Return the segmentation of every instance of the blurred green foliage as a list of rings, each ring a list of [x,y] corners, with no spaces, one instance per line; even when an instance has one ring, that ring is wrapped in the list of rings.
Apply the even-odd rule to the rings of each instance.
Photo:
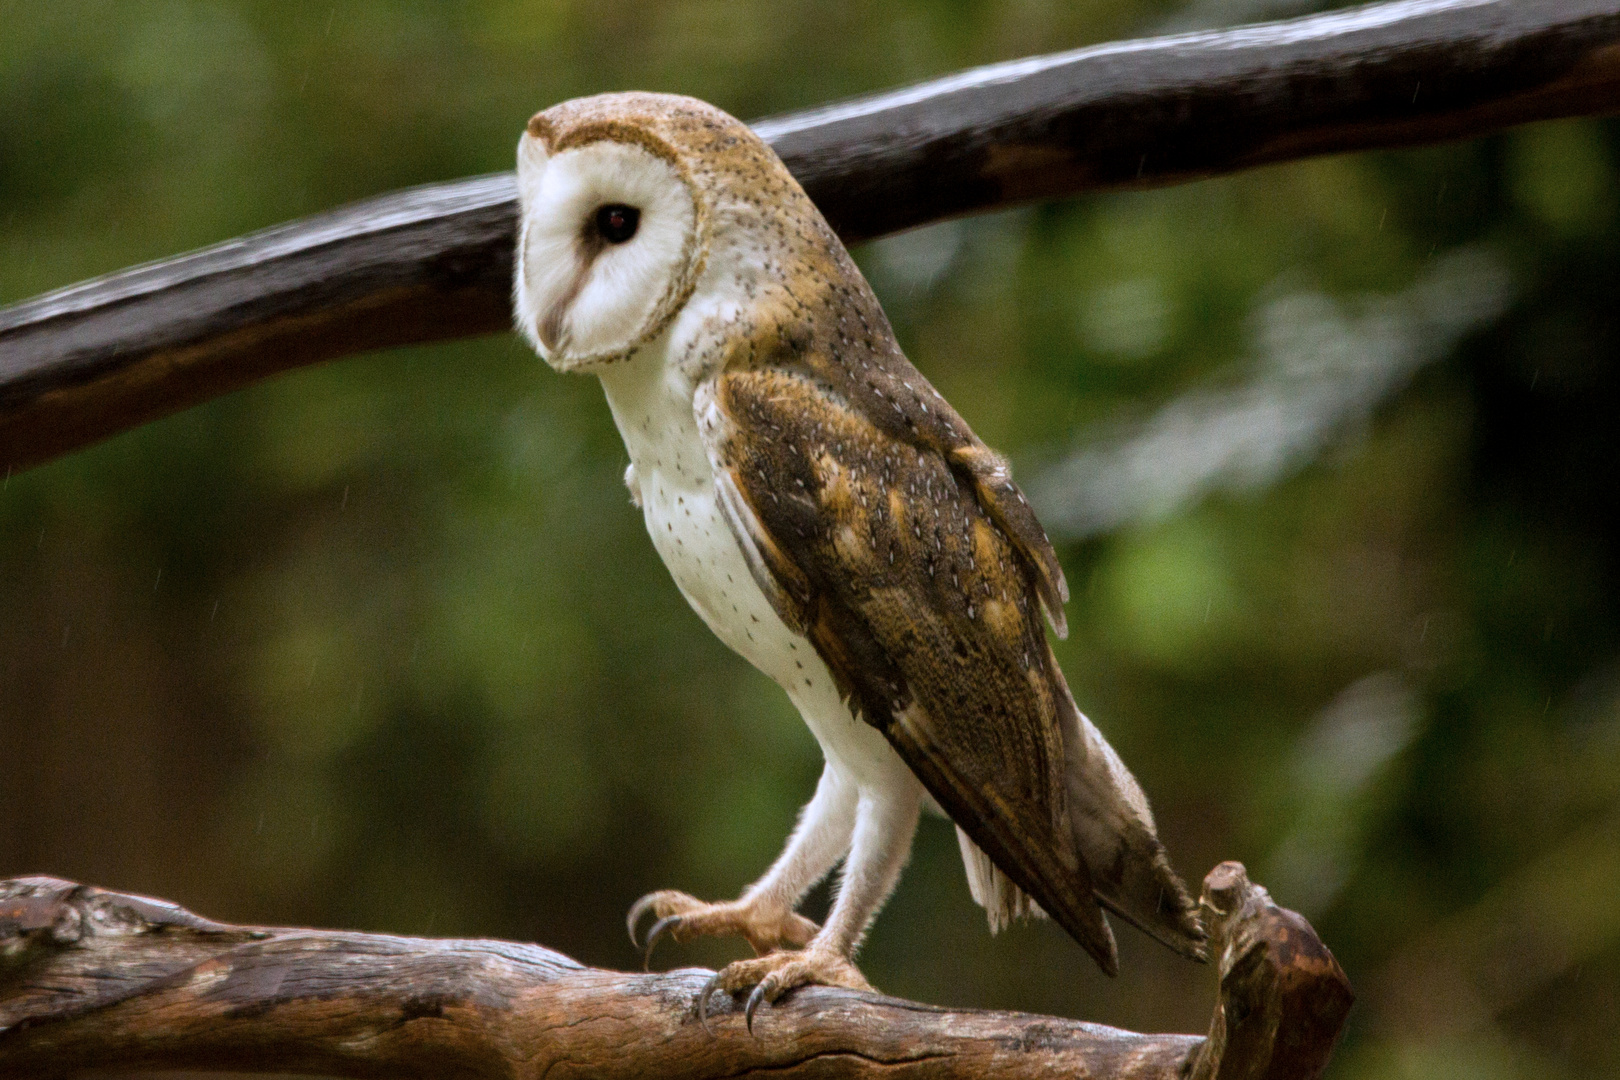
[[[1405,364],[1270,464],[1150,497],[1128,482],[1106,527],[1062,529],[1073,635],[1058,649],[1079,699],[1145,783],[1173,857],[1189,879],[1232,857],[1312,918],[1361,996],[1332,1075],[1345,1078],[1594,1076],[1620,1069],[1620,645],[1616,324],[1620,127],[1597,121],[1538,125],[1463,145],[1317,160],[1169,190],[1093,197],[930,228],[857,251],[912,358],[1035,489],[1099,446],[1124,462],[1154,424],[1253,398],[1283,356],[1289,387],[1335,387],[1386,352]],[[0,873],[47,872],[162,895],[224,919],[540,940],[596,965],[634,964],[621,917],[636,895],[661,886],[731,896],[775,856],[819,770],[817,747],[779,691],[716,642],[676,594],[619,482],[625,458],[593,380],[556,376],[511,337],[353,359],[285,377],[5,481],[0,496]],[[505,168],[527,115],[574,94],[628,88],[686,91],[753,118],[987,62],[1181,25],[1308,10],[1310,3],[987,2],[356,2],[0,0],[0,303],[403,185]],[[968,896],[950,828],[932,820],[865,953],[865,970],[884,990],[935,1002],[1051,1011],[1145,1029],[1203,1030],[1213,996],[1211,974],[1126,931],[1121,979],[1108,981],[1052,926],[1020,927],[992,940]],[[1487,261],[1512,288],[1447,323],[1480,289],[1423,285],[1458,250]],[[662,962],[716,964],[739,954],[731,944],[668,946]],[[1067,521],[1062,484],[1048,483],[1044,511]]]

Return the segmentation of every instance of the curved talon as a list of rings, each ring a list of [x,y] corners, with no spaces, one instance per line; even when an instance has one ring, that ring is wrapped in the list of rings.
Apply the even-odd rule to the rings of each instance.
[[[753,1035],[752,1024],[756,1011],[765,1000],[766,987],[764,982],[760,982],[751,993],[748,999],[745,1011],[745,1022],[748,1032]]]
[[[648,935],[645,947],[644,960],[644,970],[650,970],[651,957],[657,944],[662,937],[677,928],[682,921],[682,915],[671,915],[658,920],[652,927]]]
[[[633,947],[640,947],[637,937],[637,927],[643,916],[654,907],[656,893],[649,893],[638,899],[631,907],[627,915],[626,924]]]
[[[706,982],[699,995],[697,1003],[697,1010],[700,1023],[707,1034],[714,1038],[714,1033],[710,1027],[708,1022],[707,1003],[713,992],[721,986],[721,975],[717,972]]]

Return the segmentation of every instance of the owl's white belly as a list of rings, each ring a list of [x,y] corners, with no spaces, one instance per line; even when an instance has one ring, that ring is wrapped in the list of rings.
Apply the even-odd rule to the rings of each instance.
[[[918,783],[879,731],[856,718],[841,700],[831,673],[808,640],[783,624],[749,571],[742,552],[717,503],[711,467],[697,428],[690,391],[680,379],[644,354],[603,371],[602,380],[617,424],[630,455],[647,528],[658,552],[686,600],[723,642],[784,688],[817,739],[828,761],[860,787]]]

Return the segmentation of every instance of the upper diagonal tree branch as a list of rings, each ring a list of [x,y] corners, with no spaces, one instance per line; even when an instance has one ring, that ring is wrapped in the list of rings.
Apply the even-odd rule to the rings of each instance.
[[[944,218],[1091,190],[1170,183],[1318,154],[1473,137],[1526,121],[1620,110],[1620,0],[1406,0],[1267,25],[1106,45],[977,69],[896,92],[758,123],[757,130],[771,142],[848,243]],[[289,368],[362,351],[499,331],[508,325],[515,196],[511,177],[501,174],[400,192],[52,293],[0,311],[0,465],[8,474]]]

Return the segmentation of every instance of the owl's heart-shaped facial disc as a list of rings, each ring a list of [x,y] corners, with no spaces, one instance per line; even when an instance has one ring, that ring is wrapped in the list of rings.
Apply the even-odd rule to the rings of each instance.
[[[697,241],[697,214],[691,189],[677,165],[638,142],[615,141],[610,135],[551,152],[543,136],[525,133],[519,145],[518,170],[521,218],[516,291],[517,323],[548,363],[560,370],[578,370],[622,358],[660,331],[689,290]]]

